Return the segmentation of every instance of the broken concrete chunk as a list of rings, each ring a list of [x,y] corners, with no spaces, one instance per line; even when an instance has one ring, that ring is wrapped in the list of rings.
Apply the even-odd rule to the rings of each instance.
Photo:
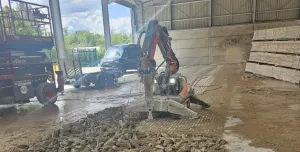
[[[143,132],[134,128],[135,124],[139,122],[139,120],[135,120],[133,121],[129,119],[121,122],[123,122],[129,125],[120,128],[120,123],[124,116],[122,112],[124,108],[117,107],[115,108],[110,108],[96,114],[90,115],[86,118],[73,124],[65,125],[60,129],[53,132],[52,135],[44,140],[33,145],[28,145],[29,151],[36,152],[40,151],[43,152],[50,152],[54,151],[63,152],[90,152],[88,151],[111,152],[119,151],[128,152],[137,152],[141,151],[146,152],[177,152],[175,151],[182,152],[189,151],[196,152],[212,150],[213,151],[225,151],[224,146],[227,142],[225,140],[214,137],[202,136],[177,133],[179,134],[172,133],[160,132],[153,133],[149,132]]]

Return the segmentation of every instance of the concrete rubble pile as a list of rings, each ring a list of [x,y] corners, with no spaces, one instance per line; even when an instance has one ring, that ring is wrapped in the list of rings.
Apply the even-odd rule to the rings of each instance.
[[[144,152],[171,152],[175,151],[180,152],[190,151],[194,152],[211,151],[226,152],[225,145],[227,143],[225,140],[211,136],[198,136],[182,134],[151,133],[147,132],[142,132],[135,129],[135,125],[141,120],[133,117],[124,120],[123,107],[116,107],[114,108],[109,108],[99,113],[92,115],[90,115],[86,118],[77,122],[65,125],[60,129],[53,132],[46,140],[36,143],[31,146],[19,146],[20,151],[33,152],[51,152],[55,151],[64,152],[88,152],[92,151],[95,152],[100,151],[107,152],[122,151],[133,152],[137,151]]]

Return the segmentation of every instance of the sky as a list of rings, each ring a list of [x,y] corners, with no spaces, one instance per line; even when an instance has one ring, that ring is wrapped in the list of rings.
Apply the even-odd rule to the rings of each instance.
[[[101,0],[60,0],[60,4],[62,19],[63,27],[68,27],[69,32],[73,32],[79,30],[87,30],[93,33],[98,33],[103,34],[103,24],[101,6]],[[110,24],[111,28],[116,32],[131,33],[131,26],[130,9],[115,3],[111,3],[109,6]],[[36,3],[45,5],[49,6],[49,0],[24,0],[32,3]]]

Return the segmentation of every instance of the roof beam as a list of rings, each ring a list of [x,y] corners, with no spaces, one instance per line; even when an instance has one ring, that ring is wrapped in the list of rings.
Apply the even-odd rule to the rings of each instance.
[[[108,0],[108,4],[115,2],[117,0]]]
[[[134,8],[135,5],[125,0],[108,0],[108,4],[115,2],[116,3],[124,6],[130,8]]]
[[[138,5],[142,5],[142,2],[139,0],[134,0],[135,4]]]

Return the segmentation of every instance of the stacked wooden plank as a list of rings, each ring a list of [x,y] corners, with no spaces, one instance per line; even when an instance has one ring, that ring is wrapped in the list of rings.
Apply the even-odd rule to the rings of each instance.
[[[246,65],[246,71],[249,72],[289,82],[296,83],[300,83],[300,26],[291,26],[293,27],[288,27],[271,29],[255,31],[249,60]]]

